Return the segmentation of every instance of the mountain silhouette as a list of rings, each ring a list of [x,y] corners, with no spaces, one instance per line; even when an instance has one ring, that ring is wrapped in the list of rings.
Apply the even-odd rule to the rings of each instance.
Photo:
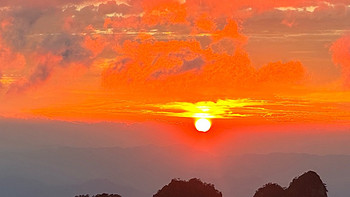
[[[201,180],[194,178],[187,181],[180,180],[176,179],[173,179],[169,184],[165,186],[154,195],[152,196],[155,197],[222,197],[222,193],[215,189],[214,185],[213,184],[203,183]]]
[[[327,197],[327,190],[325,185],[322,181],[320,177],[316,172],[312,171],[308,171],[302,175],[293,179],[288,188],[283,188],[279,185],[275,183],[269,183],[258,189],[253,197]]]

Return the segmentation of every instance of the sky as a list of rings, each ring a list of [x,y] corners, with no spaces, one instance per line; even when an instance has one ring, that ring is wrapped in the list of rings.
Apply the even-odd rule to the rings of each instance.
[[[51,1],[35,0],[2,0],[0,4],[0,117],[4,120],[22,119],[29,120],[50,120],[87,123],[110,122],[129,124],[141,123],[165,125],[192,132],[194,120],[203,117],[212,121],[211,135],[222,133],[229,129],[255,127],[260,131],[284,127],[289,129],[326,127],[330,131],[339,131],[350,126],[350,0],[323,0],[296,0],[276,1],[272,0],[242,1],[225,0],[221,1],[205,0],[127,0],[123,1],[89,0],[55,0]]]

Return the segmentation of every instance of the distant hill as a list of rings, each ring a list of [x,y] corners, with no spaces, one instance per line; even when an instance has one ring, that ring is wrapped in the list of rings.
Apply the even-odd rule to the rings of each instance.
[[[258,189],[253,197],[327,197],[327,190],[325,185],[322,181],[320,177],[317,173],[312,171],[308,171],[299,177],[293,179],[288,188],[283,188],[277,184],[275,183],[269,183]]]
[[[208,183],[215,183],[216,188],[225,196],[244,197],[253,196],[257,188],[269,182],[275,182],[284,185],[288,185],[293,177],[306,171],[312,170],[322,175],[323,179],[327,181],[328,195],[334,197],[343,197],[350,193],[350,155],[318,155],[287,153],[259,154],[251,154],[219,157],[195,150],[181,145],[165,147],[151,146],[144,146],[128,148],[73,148],[69,147],[47,148],[40,150],[16,151],[8,152],[4,150],[0,152],[0,188],[2,196],[11,197],[18,197],[22,196],[31,197],[58,197],[73,196],[79,194],[95,194],[103,192],[116,193],[126,197],[140,197],[151,196],[173,178],[177,177],[187,180],[195,176]]]

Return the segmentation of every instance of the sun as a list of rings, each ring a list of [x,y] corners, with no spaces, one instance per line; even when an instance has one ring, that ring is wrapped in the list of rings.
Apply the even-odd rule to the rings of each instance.
[[[195,122],[195,126],[198,131],[202,132],[206,132],[210,129],[211,125],[211,124],[210,120],[209,120],[205,118],[199,118],[201,119],[197,119]]]

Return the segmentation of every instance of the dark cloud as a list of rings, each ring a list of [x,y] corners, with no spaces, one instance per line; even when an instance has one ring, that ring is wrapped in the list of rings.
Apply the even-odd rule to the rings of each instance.
[[[40,44],[41,49],[44,51],[48,51],[56,55],[58,55],[62,56],[62,64],[74,62],[78,62],[87,63],[89,60],[90,52],[86,49],[82,47],[81,43],[84,39],[80,36],[78,36],[67,34],[58,34],[60,35],[52,36],[47,36]]]
[[[180,73],[185,72],[191,70],[198,70],[202,68],[202,67],[205,63],[205,62],[202,57],[198,57],[192,60],[186,61],[188,60],[184,60],[183,64],[179,70],[178,72]]]
[[[262,13],[256,14],[244,21],[242,30],[249,39],[245,47],[251,58],[252,64],[256,67],[260,67],[268,62],[273,62],[281,60],[284,62],[298,60],[304,64],[312,75],[312,80],[321,83],[325,83],[339,79],[339,70],[335,67],[328,50],[334,41],[350,30],[350,8],[344,5],[338,5],[338,8],[330,6],[319,8],[315,8],[314,12],[293,10],[285,11],[273,9]],[[289,22],[290,26],[287,25]]]
[[[198,36],[197,35],[196,40],[199,41],[202,49],[206,49],[212,42],[212,38],[209,36]]]
[[[34,59],[39,59],[34,68],[33,72],[25,79],[21,80],[16,83],[12,84],[8,92],[10,93],[17,92],[21,92],[44,82],[50,78],[54,71],[56,67],[64,67],[69,66],[70,63],[80,63],[86,66],[89,66],[91,61],[89,57],[91,55],[89,51],[81,46],[81,38],[72,35],[64,34],[54,36],[47,36],[42,42],[38,44],[39,49],[43,54],[48,53],[48,54],[37,57]]]
[[[122,14],[130,14],[132,9],[131,7],[125,4],[121,4],[119,5],[114,1],[109,1],[105,3],[101,3],[98,8],[98,13],[102,15],[117,13]]]
[[[52,8],[44,10],[37,8],[21,8],[13,10],[6,14],[12,19],[11,25],[6,29],[1,32],[3,38],[7,45],[8,46],[17,51],[41,49],[56,53],[61,52],[66,54],[66,57],[72,51],[75,55],[75,51],[82,51],[82,48],[79,43],[83,40],[83,36],[78,34],[67,34],[63,28],[63,21],[64,13],[58,9]],[[81,54],[82,52],[77,53]]]
[[[340,4],[335,6],[315,7],[315,10],[312,12],[305,10],[304,11],[290,10],[283,11],[281,10],[273,9],[260,13],[255,14],[251,17],[246,19],[244,22],[244,31],[255,32],[255,33],[268,31],[271,32],[290,33],[311,32],[329,30],[350,29],[350,23],[347,21],[350,21],[350,8],[348,5]],[[295,23],[291,28],[282,23],[285,20]]]
[[[55,67],[59,65],[62,60],[62,56],[57,56],[50,53],[46,53],[48,54],[34,54],[35,57],[33,57],[34,61],[35,61],[34,66],[31,73],[30,73],[28,77],[24,78],[15,82],[15,83],[11,84],[8,90],[8,93],[17,93],[22,92],[32,87],[34,87],[46,81],[52,74]]]
[[[112,69],[117,71],[118,72],[122,70],[122,69],[126,67],[126,64],[132,61],[132,59],[128,58],[124,58],[119,61],[115,63],[114,67],[112,67]]]
[[[13,12],[8,13],[9,16],[12,20],[12,24],[6,30],[2,32],[2,35],[8,46],[17,50],[20,50],[26,47],[27,41],[27,36],[31,31],[32,33],[32,28],[35,23],[43,14],[42,10],[34,8],[32,9],[18,9],[11,11]]]
[[[0,2],[0,6],[12,6],[31,7],[47,7],[62,6],[67,4],[71,4],[73,2],[70,0],[49,0],[51,1],[43,0],[29,0],[31,1],[25,0],[1,0]],[[89,2],[89,0],[74,0],[74,3],[78,4],[81,3],[85,2]]]
[[[22,62],[27,60],[26,68],[33,70],[11,85],[8,92],[20,92],[43,82],[50,78],[56,67],[64,67],[68,66],[72,63],[78,63],[87,66],[91,65],[91,51],[82,46],[85,36],[82,32],[84,31],[88,22],[91,17],[87,17],[83,20],[84,14],[88,13],[93,16],[93,12],[87,8],[81,11],[81,29],[75,29],[75,33],[68,33],[64,27],[65,18],[70,14],[71,16],[79,11],[65,12],[61,9],[53,7],[43,9],[36,7],[23,6],[21,7],[15,7],[9,10],[1,11],[3,15],[0,19],[9,21],[6,28],[0,28],[0,37],[4,43],[2,47],[6,46],[13,56],[20,54],[25,54],[25,58]],[[46,58],[54,58],[54,60],[49,60]],[[38,56],[39,60],[34,60]],[[43,61],[39,59],[44,59]]]
[[[90,25],[94,27],[95,28],[99,28],[97,29],[103,28],[104,20],[105,16],[98,13],[98,9],[95,6],[91,5],[90,6],[86,6],[79,10],[76,10],[74,13],[73,23],[73,27],[72,27],[75,32],[80,32],[84,31],[86,27]]]
[[[170,70],[165,70],[163,69],[156,71],[153,73],[151,75],[152,78],[158,78],[167,75],[174,75],[179,74],[192,70],[199,70],[204,66],[205,62],[201,56],[191,60],[183,60],[183,64],[179,67],[178,68],[176,67]]]
[[[11,85],[8,90],[7,93],[9,94],[13,94],[20,93],[27,90],[32,87],[36,86],[45,81],[51,76],[52,71],[52,67],[50,67],[46,65],[38,65],[35,69],[33,73],[27,78],[29,79],[23,79],[12,84]]]
[[[225,53],[229,55],[232,55],[235,51],[237,44],[231,39],[230,39],[225,38],[217,42],[211,44],[211,47],[215,52],[220,53]]]
[[[29,78],[29,82],[35,84],[39,82],[45,81],[49,76],[51,72],[52,68],[47,65],[41,64],[39,65],[38,65],[34,72]]]

